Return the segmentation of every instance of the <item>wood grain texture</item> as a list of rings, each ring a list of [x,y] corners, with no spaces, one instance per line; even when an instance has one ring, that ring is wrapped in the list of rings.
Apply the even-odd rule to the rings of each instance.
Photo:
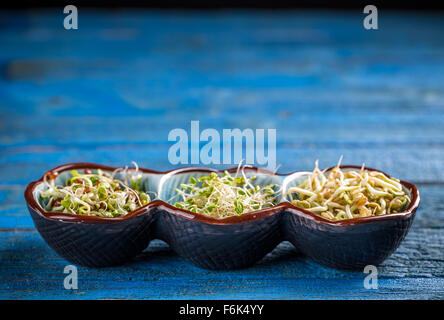
[[[79,30],[67,31],[62,28],[63,15],[60,10],[0,13],[0,299],[108,299],[115,298],[170,299],[444,299],[444,275],[444,43],[441,39],[444,23],[443,14],[381,12],[379,20],[380,30],[375,32],[362,29],[362,12],[255,12],[237,11],[203,12],[109,11],[80,10]],[[399,248],[379,269],[379,290],[366,290],[363,286],[364,273],[343,272],[323,267],[297,254],[290,243],[283,243],[252,268],[227,272],[206,270],[191,266],[173,253],[164,242],[156,241],[130,264],[121,267],[101,269],[79,268],[79,290],[70,292],[63,289],[63,268],[67,263],[50,249],[35,230],[26,208],[23,193],[26,184],[37,179],[46,171],[62,163],[86,161],[119,166],[135,160],[142,166],[158,170],[173,169],[166,156],[171,143],[167,139],[170,129],[189,128],[191,120],[200,120],[200,129],[249,128],[275,128],[277,132],[277,163],[281,165],[280,171],[310,170],[318,158],[322,167],[333,165],[342,153],[345,163],[358,164],[362,162],[408,181],[419,183],[422,202],[410,232]]]
[[[397,252],[383,264],[379,271],[378,290],[366,290],[363,285],[365,274],[358,272],[343,272],[323,267],[303,257],[296,255],[292,246],[288,243],[282,244],[255,266],[250,269],[226,272],[205,270],[188,264],[172,252],[164,242],[154,241],[145,253],[137,257],[133,262],[121,267],[100,269],[78,268],[79,276],[79,290],[72,292],[63,289],[64,268],[68,263],[55,255],[40,238],[37,232],[2,233],[1,246],[8,246],[8,250],[2,251],[2,274],[8,273],[8,281],[3,283],[0,292],[1,298],[41,298],[44,293],[44,298],[73,299],[145,298],[154,299],[172,298],[177,299],[302,299],[306,298],[331,299],[418,299],[440,298],[443,294],[443,274],[438,265],[443,260],[442,253],[437,252],[443,245],[436,229],[426,229],[416,236],[414,231],[407,237]],[[418,240],[426,233],[437,242],[431,244],[431,248],[425,245],[418,248]],[[436,261],[436,253],[440,255]]]

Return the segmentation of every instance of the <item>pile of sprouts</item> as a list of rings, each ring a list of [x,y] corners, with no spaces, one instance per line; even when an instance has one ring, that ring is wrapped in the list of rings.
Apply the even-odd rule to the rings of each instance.
[[[49,212],[68,213],[78,215],[96,216],[105,217],[118,217],[123,216],[149,203],[150,199],[149,195],[141,190],[142,186],[142,174],[139,172],[137,164],[133,162],[136,169],[120,168],[111,173],[106,173],[99,169],[94,173],[88,169],[84,169],[83,174],[76,170],[70,170],[71,177],[66,180],[65,185],[55,185],[55,177],[44,177],[45,190],[40,192],[40,196],[44,199],[49,198],[49,199],[44,209]],[[120,181],[114,177],[119,173],[122,178]]]
[[[318,167],[318,160],[313,171],[306,181],[296,187],[289,188],[284,196],[289,195],[292,203],[296,206],[321,215],[323,217],[332,220],[340,220],[364,217],[384,215],[401,212],[405,209],[410,201],[409,196],[405,193],[399,180],[394,178],[390,178],[381,172],[366,170],[364,165],[358,170],[343,171],[340,167],[341,157],[337,166],[330,171],[327,176],[325,173],[326,169],[321,171]],[[294,193],[297,199],[293,199]]]
[[[191,177],[188,184],[181,184],[180,189],[176,187],[176,192],[184,200],[174,203],[176,207],[219,219],[234,216],[238,216],[252,211],[259,210],[273,206],[276,200],[275,193],[275,185],[271,184],[263,186],[255,185],[252,183],[256,178],[255,176],[249,177],[245,176],[244,167],[239,166],[237,172],[232,176],[227,170],[221,175],[214,173],[198,178]]]

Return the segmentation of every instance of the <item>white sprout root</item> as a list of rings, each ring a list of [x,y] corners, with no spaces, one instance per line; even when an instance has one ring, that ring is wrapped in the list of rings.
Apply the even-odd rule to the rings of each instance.
[[[255,185],[252,183],[256,178],[255,176],[248,178],[244,171],[244,167],[239,166],[237,172],[233,177],[227,170],[222,176],[214,173],[196,179],[192,176],[188,184],[181,184],[180,188],[175,189],[177,193],[183,200],[175,203],[176,207],[188,210],[197,213],[216,218],[223,218],[245,214],[245,213],[270,207],[274,205],[276,201],[275,192],[275,185],[271,184],[263,186]]]
[[[296,206],[310,211],[319,214],[325,218],[332,220],[340,220],[389,214],[402,212],[410,202],[409,196],[405,193],[399,180],[394,178],[390,178],[380,172],[366,170],[364,164],[360,170],[343,171],[340,167],[341,157],[336,167],[334,168],[326,175],[325,170],[321,171],[318,167],[318,161],[316,161],[314,170],[307,180],[298,186],[289,188],[283,197],[289,195],[292,203]],[[295,195],[296,199],[292,196]]]
[[[86,168],[82,174],[75,170],[71,170],[71,177],[66,180],[64,186],[60,185],[55,186],[55,177],[44,177],[45,190],[40,192],[40,197],[49,199],[44,209],[49,212],[54,212],[105,217],[116,217],[123,216],[149,203],[151,200],[148,194],[142,191],[142,174],[139,172],[137,164],[133,163],[136,169],[120,168],[109,174],[99,169],[94,173]],[[115,178],[116,174],[120,174],[122,181]]]

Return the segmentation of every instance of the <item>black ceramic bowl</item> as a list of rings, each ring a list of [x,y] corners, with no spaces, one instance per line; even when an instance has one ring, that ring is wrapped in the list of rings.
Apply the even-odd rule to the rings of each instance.
[[[286,207],[284,220],[285,238],[302,252],[320,264],[337,269],[361,270],[367,265],[378,265],[394,252],[405,237],[412,223],[420,201],[418,189],[411,183],[401,181],[404,191],[410,195],[411,201],[404,212],[385,215],[350,219],[338,221],[332,221],[302,208],[297,208],[291,205]],[[295,173],[289,176],[283,187],[285,192],[289,187],[297,185],[305,180],[309,173]],[[341,166],[341,170],[361,170],[359,166]],[[379,171],[370,168],[366,170]]]
[[[289,240],[302,252],[321,264],[338,269],[361,269],[366,265],[377,265],[389,256],[399,245],[407,233],[419,204],[419,192],[413,184],[402,181],[403,188],[410,194],[412,200],[405,212],[382,216],[352,219],[334,222],[303,209],[297,208],[277,194],[278,204],[270,208],[224,219],[216,219],[174,207],[174,189],[192,176],[197,177],[218,171],[205,168],[186,168],[163,172],[158,172],[141,168],[144,190],[155,192],[158,196],[155,200],[123,217],[108,218],[44,212],[37,192],[44,187],[43,179],[45,175],[58,177],[61,183],[71,169],[83,169],[112,171],[116,168],[90,163],[74,163],[61,166],[49,171],[40,179],[29,184],[25,192],[25,199],[36,227],[47,243],[61,256],[73,263],[93,267],[102,267],[123,264],[145,249],[154,238],[165,240],[181,257],[196,265],[208,269],[234,269],[247,267],[258,261],[282,241]],[[246,174],[257,176],[255,183],[264,184],[273,183],[282,186],[282,192],[303,179],[306,173],[302,172],[283,175],[253,167],[246,169]],[[345,169],[353,170],[361,167],[341,166]]]

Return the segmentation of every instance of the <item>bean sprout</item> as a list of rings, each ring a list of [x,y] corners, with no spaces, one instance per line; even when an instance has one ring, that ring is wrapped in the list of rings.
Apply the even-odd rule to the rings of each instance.
[[[376,216],[402,212],[410,202],[409,196],[405,193],[399,180],[394,178],[390,178],[381,172],[366,170],[364,163],[359,171],[354,170],[348,171],[343,171],[340,167],[341,158],[336,166],[326,175],[325,170],[321,171],[318,167],[318,161],[316,161],[314,170],[306,181],[296,187],[290,187],[283,197],[290,195],[291,202],[296,206],[321,215],[325,218],[332,220],[341,220],[362,217]],[[293,199],[293,194],[297,195],[297,199]]]

